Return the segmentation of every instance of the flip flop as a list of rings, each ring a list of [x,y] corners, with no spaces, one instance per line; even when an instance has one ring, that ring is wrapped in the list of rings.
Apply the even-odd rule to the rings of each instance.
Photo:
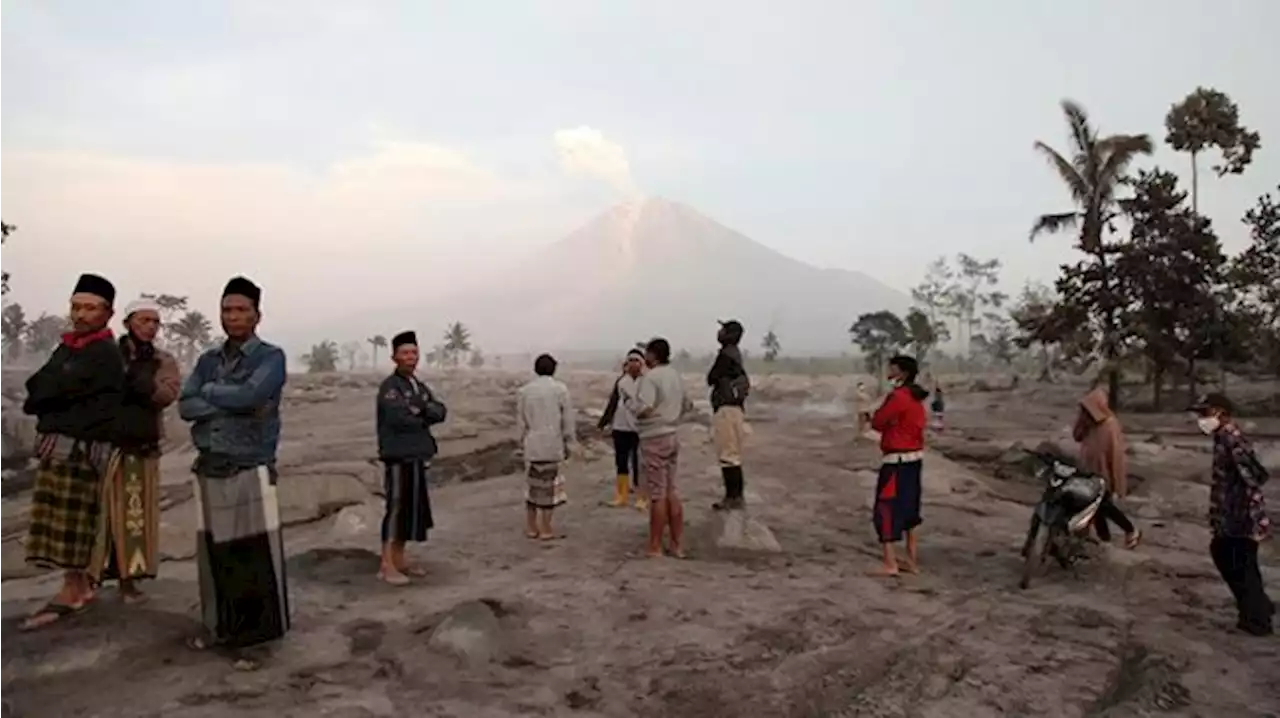
[[[202,636],[189,636],[184,641],[185,646],[194,651],[206,651],[214,647],[215,643]]]
[[[389,574],[381,571],[376,575],[379,580],[389,585],[398,587],[408,585],[410,581],[409,577],[401,573]]]
[[[536,532],[532,532],[526,531],[525,534],[526,538],[533,540],[539,539],[539,534]]]
[[[89,605],[88,600],[78,606],[74,606],[50,601],[38,611],[24,620],[20,627],[21,631],[33,631],[57,623],[65,618],[79,614],[85,611]],[[37,621],[43,616],[52,616],[49,620]]]
[[[551,534],[539,534],[538,539],[542,541],[553,541],[563,539],[567,537],[567,534],[563,533],[553,533]]]

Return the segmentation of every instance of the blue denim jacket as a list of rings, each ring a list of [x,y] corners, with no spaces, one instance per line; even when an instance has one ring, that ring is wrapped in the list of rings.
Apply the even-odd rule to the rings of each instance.
[[[279,406],[286,379],[286,356],[280,348],[254,337],[236,349],[225,346],[209,350],[201,355],[193,371],[184,383],[179,400],[179,413],[182,419],[192,422],[191,432],[193,443],[202,456],[215,456],[246,467],[274,463],[280,434]]]

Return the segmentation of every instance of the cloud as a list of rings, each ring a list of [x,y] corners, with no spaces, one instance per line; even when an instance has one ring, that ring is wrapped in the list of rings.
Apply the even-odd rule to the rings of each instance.
[[[569,172],[589,175],[603,180],[624,196],[631,197],[638,195],[639,191],[632,176],[626,152],[623,147],[609,140],[598,130],[584,125],[576,128],[559,130],[554,133],[554,141],[562,168]]]

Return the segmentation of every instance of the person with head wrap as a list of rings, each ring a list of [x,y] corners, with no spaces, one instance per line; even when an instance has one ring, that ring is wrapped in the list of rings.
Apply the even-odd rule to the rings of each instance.
[[[918,364],[913,356],[897,355],[889,360],[887,373],[894,386],[871,418],[871,428],[880,433],[881,464],[877,481],[873,514],[873,524],[882,548],[883,564],[872,570],[871,575],[889,577],[898,576],[900,569],[912,573],[918,572],[917,529],[921,524],[922,466],[927,418],[923,401],[930,393],[917,384]],[[906,561],[900,565],[894,545],[906,535]]]
[[[716,337],[721,347],[705,380],[711,389],[710,402],[713,410],[712,434],[724,485],[724,498],[712,505],[715,510],[741,509],[745,505],[742,460],[742,446],[745,433],[745,402],[749,393],[750,383],[739,347],[744,331],[742,324],[736,320],[722,321]]]
[[[281,638],[291,628],[277,488],[276,456],[281,428],[279,408],[287,377],[285,352],[259,338],[261,289],[243,276],[228,281],[221,298],[220,319],[227,341],[203,353],[182,388],[179,399],[179,415],[191,424],[191,437],[198,454],[194,466],[198,523],[197,558],[203,621],[206,635],[191,638],[188,645],[199,650],[215,645],[238,649]]]
[[[428,474],[431,460],[437,452],[437,445],[430,428],[447,418],[447,408],[426,385],[415,376],[420,354],[415,331],[404,331],[394,336],[391,342],[392,358],[396,368],[379,386],[376,404],[376,421],[379,457],[384,464],[384,483],[386,507],[381,529],[382,552],[378,578],[391,585],[408,585],[411,576],[425,576],[423,569],[408,564],[405,554],[406,541],[425,542],[433,521],[428,489]]]
[[[64,570],[63,585],[53,599],[24,622],[23,630],[38,628],[84,610],[94,598],[94,588],[88,572],[97,536],[102,483],[111,451],[125,380],[125,367],[109,326],[116,290],[109,280],[94,274],[82,274],[69,297],[71,327],[46,363],[27,380],[23,412],[37,417],[37,455],[39,462],[33,493],[26,547],[27,561],[38,566]]]
[[[121,597],[127,602],[138,602],[146,599],[134,583],[139,579],[154,578],[158,569],[159,497],[159,464],[164,408],[176,401],[181,383],[179,367],[174,357],[153,344],[161,326],[160,307],[154,300],[143,298],[129,304],[124,311],[125,335],[120,338],[119,348],[126,367],[124,387],[114,446],[102,490],[97,536],[90,566],[90,577],[99,584],[106,580],[118,579]]]
[[[639,483],[639,435],[635,412],[620,399],[625,394],[634,394],[636,386],[643,372],[644,354],[640,348],[633,348],[627,354],[622,366],[621,373],[614,383],[607,405],[598,424],[600,431],[610,431],[615,451],[616,482],[614,499],[609,505],[615,507],[627,507],[630,490],[636,489],[635,505],[637,509],[647,511],[648,503]]]
[[[576,442],[576,414],[571,401],[568,386],[554,378],[557,361],[547,353],[535,358],[534,367],[536,376],[517,391],[516,426],[526,470],[526,536],[531,539],[551,540],[564,537],[553,529],[553,511],[567,501],[564,479],[560,472],[562,463],[569,457]]]

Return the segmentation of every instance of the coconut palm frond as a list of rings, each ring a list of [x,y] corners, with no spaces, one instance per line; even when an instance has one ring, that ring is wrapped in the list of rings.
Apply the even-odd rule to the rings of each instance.
[[[1049,162],[1057,172],[1061,179],[1066,184],[1074,199],[1079,202],[1085,202],[1090,195],[1090,188],[1085,176],[1070,162],[1054,149],[1043,142],[1037,141],[1034,146]]]
[[[1048,214],[1039,216],[1034,223],[1029,235],[1029,241],[1033,242],[1038,235],[1045,233],[1056,233],[1075,229],[1080,224],[1080,216],[1078,212],[1063,212],[1065,213]]]

